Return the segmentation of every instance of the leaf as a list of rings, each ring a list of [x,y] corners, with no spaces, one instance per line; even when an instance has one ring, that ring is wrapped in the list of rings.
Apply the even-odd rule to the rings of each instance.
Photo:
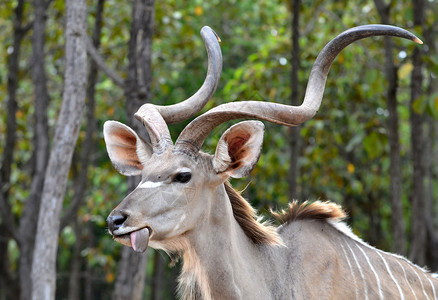
[[[427,98],[423,96],[419,96],[413,103],[413,109],[417,114],[421,114],[424,113],[424,112],[427,107]]]
[[[198,5],[198,6],[195,7],[195,13],[197,16],[201,16],[203,13],[203,9],[202,7]]]
[[[434,94],[436,95],[431,95],[431,97],[429,97],[429,100],[427,104],[427,111],[433,118],[438,119],[438,95]]]
[[[106,275],[106,282],[108,283],[112,283],[114,281],[115,277],[114,273],[112,272],[108,272]]]
[[[398,71],[398,76],[400,79],[404,79],[410,74],[413,69],[413,64],[411,62],[407,62],[400,67]]]
[[[365,137],[363,141],[363,143],[365,150],[371,159],[381,156],[384,150],[384,145],[380,138],[379,134],[375,132],[372,132],[372,133]]]

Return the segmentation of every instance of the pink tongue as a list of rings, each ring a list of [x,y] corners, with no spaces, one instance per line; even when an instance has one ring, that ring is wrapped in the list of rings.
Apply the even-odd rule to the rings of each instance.
[[[134,251],[139,252],[143,252],[147,250],[149,239],[149,231],[146,227],[137,231],[131,233],[130,236],[131,244]]]

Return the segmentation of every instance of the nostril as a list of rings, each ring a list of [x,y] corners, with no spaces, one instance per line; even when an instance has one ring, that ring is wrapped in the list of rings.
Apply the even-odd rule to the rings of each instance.
[[[111,232],[112,233],[121,227],[124,223],[128,217],[127,214],[121,213],[114,215],[110,215],[107,220],[108,225],[109,229]]]
[[[116,216],[113,221],[116,226],[120,226],[125,222],[126,218],[125,216]]]

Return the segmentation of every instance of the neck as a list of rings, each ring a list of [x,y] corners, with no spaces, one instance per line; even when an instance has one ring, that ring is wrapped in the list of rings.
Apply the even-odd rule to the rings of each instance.
[[[262,284],[252,279],[258,278],[257,274],[260,270],[259,265],[253,262],[260,261],[260,252],[258,248],[245,234],[234,218],[232,208],[224,187],[220,185],[216,190],[210,210],[202,224],[188,236],[188,247],[184,254],[184,264],[180,280],[181,293],[184,299],[197,299],[199,295],[203,299],[238,299],[248,295]],[[242,280],[249,277],[253,280]],[[255,282],[257,286],[252,286]]]

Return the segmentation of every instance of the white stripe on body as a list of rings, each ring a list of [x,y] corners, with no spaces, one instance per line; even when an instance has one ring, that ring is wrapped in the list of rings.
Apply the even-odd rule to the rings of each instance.
[[[364,286],[365,300],[366,300],[370,299],[368,298],[367,283],[361,267],[353,251],[349,245],[348,246],[348,242],[347,245],[349,249],[352,254],[358,268],[362,279],[364,284]]]
[[[431,300],[427,294],[423,283],[421,279],[415,269],[417,269],[428,279],[432,286],[433,294],[435,300],[438,300],[437,292],[434,285],[430,278],[426,277],[428,273],[432,278],[438,279],[438,273],[434,273],[430,274],[427,270],[413,263],[406,258],[400,255],[380,250],[368,244],[352,232],[351,228],[345,223],[334,220],[328,220],[328,223],[332,225],[336,229],[347,237],[357,242],[361,245],[367,248],[375,251],[379,253],[383,253],[390,256],[394,257],[402,268],[405,276],[406,281],[408,284],[410,289],[416,300],[420,299],[416,295],[413,288],[408,280],[407,275],[405,270],[401,264],[401,261],[405,262],[414,272],[420,281],[422,288],[423,293],[427,300]],[[355,261],[358,266],[361,273],[362,278],[364,279],[363,273],[358,263],[357,259],[349,246],[348,246],[353,255]],[[368,299],[368,295],[366,293],[365,297]]]
[[[437,300],[435,289],[435,288],[431,280],[425,275],[426,279],[428,280],[432,287],[433,292],[434,300]]]
[[[386,268],[391,278],[394,282],[396,285],[400,295],[400,299],[403,300],[405,299],[404,295],[400,286],[393,275],[390,269],[388,264],[382,254],[378,251],[376,251],[379,256],[380,256],[383,261]]]
[[[341,242],[340,245],[345,256],[351,272],[352,273],[352,277],[355,288],[356,299],[360,299],[359,296],[359,292],[357,286],[356,279],[354,275],[354,271],[347,253]]]
[[[378,275],[376,271],[372,265],[369,258],[366,254],[364,250],[358,245],[356,243],[356,246],[362,253],[365,257],[367,262],[370,267],[376,278],[378,288],[379,292],[379,298],[383,300],[384,298],[383,292],[381,287],[381,283]]]
[[[415,293],[411,285],[410,284],[409,280],[408,280],[406,272],[402,265],[400,261],[397,260],[398,263],[402,269],[405,277],[405,279],[411,291],[414,296],[415,299],[418,300],[418,298],[417,298]]]
[[[409,265],[410,267],[414,272],[418,278],[420,282],[422,289],[423,293],[428,300],[430,300],[430,299],[425,290],[424,287],[423,283],[420,277],[413,267]]]

